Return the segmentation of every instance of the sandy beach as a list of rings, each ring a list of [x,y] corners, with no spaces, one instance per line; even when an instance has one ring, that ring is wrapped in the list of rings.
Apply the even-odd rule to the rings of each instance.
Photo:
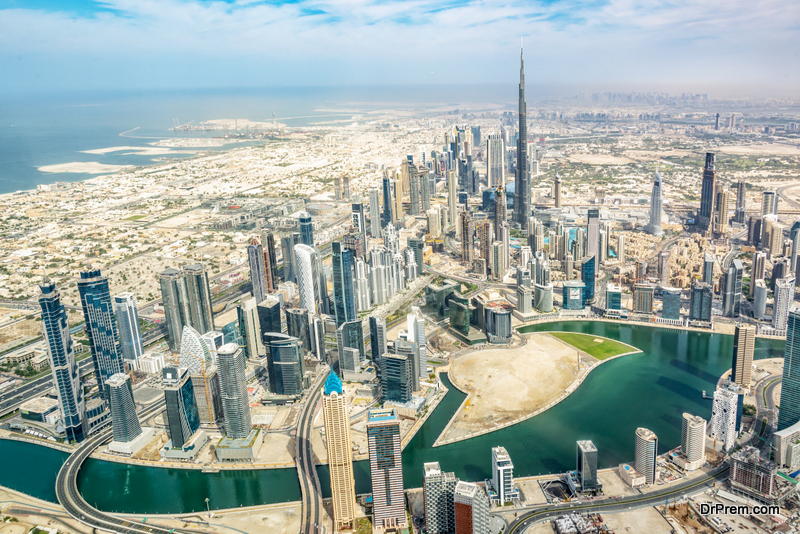
[[[93,174],[114,173],[129,167],[130,166],[102,164],[98,162],[72,162],[68,163],[38,167],[39,172],[54,173],[76,173]]]

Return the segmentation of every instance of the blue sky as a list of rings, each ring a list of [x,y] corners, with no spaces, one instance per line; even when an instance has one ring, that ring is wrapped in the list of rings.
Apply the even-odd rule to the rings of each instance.
[[[0,92],[131,88],[136,89],[370,84],[515,82],[517,74],[519,39],[524,36],[528,83],[558,83],[597,86],[651,86],[666,83],[699,90],[708,84],[784,87],[795,94],[800,80],[800,3],[795,0],[535,0],[531,1],[457,0],[348,0],[334,1],[300,0],[0,0]]]

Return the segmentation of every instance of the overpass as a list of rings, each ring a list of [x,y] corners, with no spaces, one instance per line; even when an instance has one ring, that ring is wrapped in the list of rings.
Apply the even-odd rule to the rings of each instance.
[[[151,524],[136,523],[104,513],[92,507],[84,500],[79,491],[77,481],[81,467],[86,460],[98,447],[111,439],[111,429],[106,429],[84,441],[68,458],[59,471],[56,482],[56,494],[59,502],[68,514],[82,524],[99,531],[126,534],[168,534],[174,532],[188,532],[178,529],[171,529]],[[144,420],[163,410],[166,404],[163,399],[144,409],[139,415]]]
[[[666,503],[670,499],[676,499],[706,490],[725,480],[729,469],[728,464],[724,464],[709,473],[709,475],[698,480],[693,480],[682,483],[674,487],[655,491],[640,495],[621,497],[615,497],[583,503],[561,503],[554,505],[535,505],[529,508],[529,512],[520,515],[509,525],[508,534],[521,534],[534,524],[544,520],[575,512],[584,513],[611,513],[620,512],[634,508],[655,506]]]
[[[318,405],[322,394],[322,385],[329,374],[331,369],[327,369],[319,376],[310,390],[300,415],[296,433],[296,459],[298,475],[300,480],[302,497],[301,534],[315,534],[323,531],[322,518],[322,496],[319,479],[317,475],[312,448],[313,424]]]

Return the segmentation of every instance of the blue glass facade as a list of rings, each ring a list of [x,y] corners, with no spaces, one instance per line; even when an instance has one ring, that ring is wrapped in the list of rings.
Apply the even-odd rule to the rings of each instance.
[[[800,308],[793,307],[789,314],[787,329],[787,335],[784,354],[784,361],[783,378],[781,388],[780,407],[778,421],[778,427],[779,431],[791,426],[800,421]]]
[[[582,280],[585,285],[584,290],[584,303],[592,302],[595,297],[596,260],[596,256],[592,256],[584,261],[582,267]]]
[[[314,246],[313,225],[311,215],[306,212],[302,212],[299,217],[300,227],[300,242],[308,246],[312,247]]]
[[[99,269],[88,269],[81,272],[78,287],[85,323],[85,327],[91,351],[96,378],[101,395],[106,396],[105,383],[112,375],[124,372],[121,350],[119,345],[116,325],[107,277],[102,276]]]
[[[356,312],[353,282],[353,263],[351,250],[345,248],[341,242],[332,242],[332,267],[334,302],[334,309],[337,325],[338,326],[356,319]]]

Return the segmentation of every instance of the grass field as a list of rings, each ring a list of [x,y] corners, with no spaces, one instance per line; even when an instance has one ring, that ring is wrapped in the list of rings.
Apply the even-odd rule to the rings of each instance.
[[[550,332],[551,335],[579,350],[583,351],[596,358],[602,360],[621,354],[628,353],[636,349],[628,345],[609,339],[587,334],[566,332]]]

